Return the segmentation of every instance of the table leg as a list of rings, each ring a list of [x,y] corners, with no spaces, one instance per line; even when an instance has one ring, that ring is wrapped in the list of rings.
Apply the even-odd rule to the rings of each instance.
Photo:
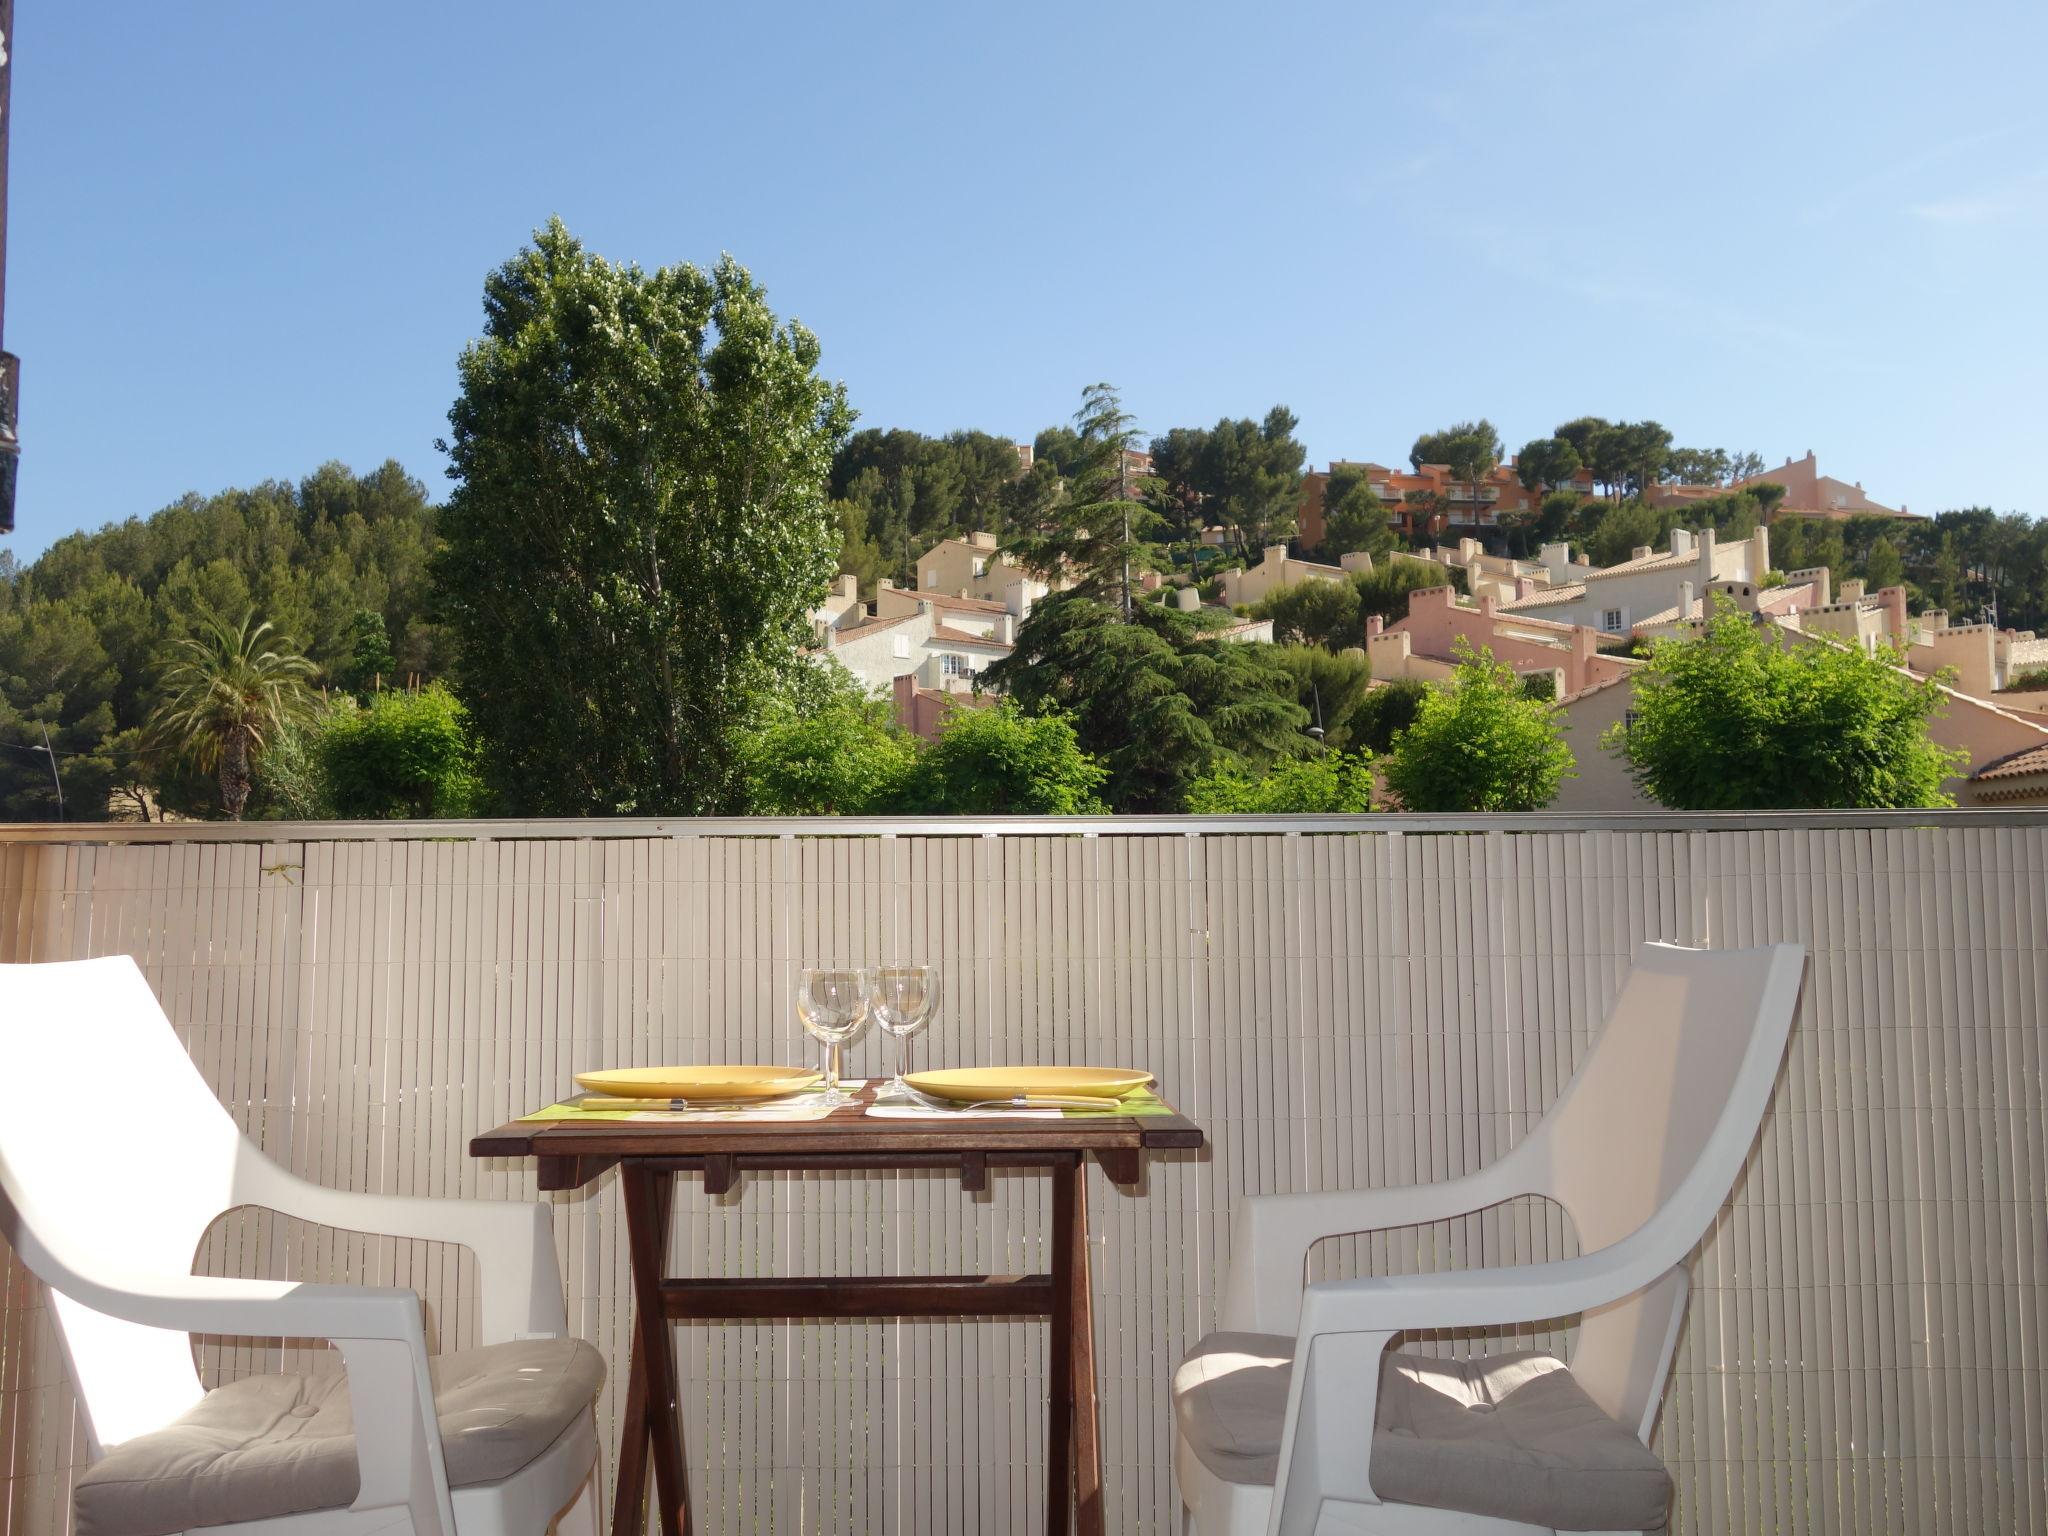
[[[1101,1459],[1088,1235],[1087,1166],[1084,1160],[1076,1174],[1071,1219],[1073,1258],[1071,1389],[1073,1409],[1075,1528],[1079,1536],[1104,1536],[1105,1514],[1102,1493]]]
[[[644,1536],[644,1515],[649,1437],[646,1415],[647,1384],[635,1326],[630,1344],[626,1394],[621,1414],[621,1440],[615,1485],[612,1536]]]
[[[1071,1155],[1052,1167],[1051,1315],[1049,1328],[1046,1525],[1048,1536],[1068,1536],[1073,1498],[1075,1269],[1074,1228],[1081,1159]]]
[[[621,1168],[634,1292],[637,1373],[645,1385],[643,1417],[644,1431],[651,1444],[662,1536],[689,1536],[688,1481],[683,1453],[673,1335],[666,1313],[661,1290],[673,1202],[673,1173],[651,1171],[629,1160]],[[613,1536],[638,1536],[638,1532],[615,1531]]]

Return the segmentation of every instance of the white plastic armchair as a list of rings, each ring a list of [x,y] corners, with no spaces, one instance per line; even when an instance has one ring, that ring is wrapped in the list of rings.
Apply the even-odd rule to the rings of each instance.
[[[1541,1123],[1507,1155],[1472,1175],[1423,1187],[1248,1197],[1237,1210],[1221,1326],[1226,1333],[1294,1335],[1277,1475],[1269,1492],[1208,1478],[1184,1442],[1176,1447],[1184,1497],[1201,1531],[1309,1533],[1325,1518],[1345,1530],[1489,1531],[1548,1529],[1380,1501],[1370,1479],[1383,1350],[1404,1331],[1465,1329],[1581,1317],[1569,1373],[1598,1406],[1647,1445],[1675,1350],[1689,1284],[1682,1262],[1706,1230],[1751,1150],[1783,1057],[1803,973],[1804,949],[1796,945],[1719,952],[1645,943],[1597,1042]],[[1309,1249],[1325,1238],[1444,1220],[1524,1196],[1546,1196],[1562,1205],[1577,1229],[1581,1258],[1527,1266],[1304,1284]]]
[[[295,1520],[294,1531],[382,1529],[407,1518],[416,1536],[457,1536],[457,1503],[449,1490],[419,1297],[410,1289],[194,1276],[190,1267],[205,1231],[224,1210],[257,1205],[335,1228],[458,1243],[474,1251],[481,1281],[481,1343],[564,1335],[566,1322],[549,1208],[534,1204],[393,1197],[335,1191],[297,1178],[247,1142],[206,1085],[132,959],[117,957],[68,963],[0,966],[0,1228],[28,1268],[49,1287],[95,1461],[110,1447],[167,1425],[205,1397],[188,1339],[192,1333],[328,1339],[338,1347],[347,1373],[361,1485],[353,1506],[327,1520]],[[587,1412],[581,1434],[567,1435],[524,1486],[491,1488],[462,1528],[546,1527],[580,1487],[579,1522],[595,1518],[588,1481],[597,1448]]]

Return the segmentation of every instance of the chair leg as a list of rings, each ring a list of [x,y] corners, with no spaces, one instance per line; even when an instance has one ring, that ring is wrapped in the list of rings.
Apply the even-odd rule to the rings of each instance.
[[[557,1516],[553,1526],[554,1536],[598,1536],[598,1470],[594,1467],[575,1499],[567,1509]]]

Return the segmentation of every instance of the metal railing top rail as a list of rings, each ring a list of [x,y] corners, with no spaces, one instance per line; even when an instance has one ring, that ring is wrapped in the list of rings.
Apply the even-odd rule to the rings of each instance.
[[[1890,810],[1455,814],[1399,813],[1195,816],[1189,815],[887,817],[654,817],[345,821],[0,823],[0,844],[269,843],[304,841],[478,841],[740,837],[939,837],[1338,834],[1417,834],[1638,832],[1732,832],[1787,830],[1976,827],[1991,829],[2048,826],[2048,807]]]

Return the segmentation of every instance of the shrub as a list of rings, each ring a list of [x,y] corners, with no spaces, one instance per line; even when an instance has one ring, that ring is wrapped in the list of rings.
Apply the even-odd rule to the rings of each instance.
[[[376,694],[368,708],[337,707],[322,719],[317,748],[328,797],[337,816],[372,819],[457,817],[475,814],[484,796],[476,770],[476,749],[462,705],[445,689],[435,684],[418,692],[388,691]]]
[[[1195,814],[1332,814],[1370,811],[1373,774],[1370,754],[1326,753],[1278,762],[1262,777],[1253,777],[1240,764],[1229,763],[1192,781],[1186,796],[1186,809]]]
[[[1427,812],[1508,812],[1537,810],[1548,804],[1574,763],[1552,704],[1526,697],[1511,669],[1459,642],[1456,678],[1449,688],[1431,689],[1424,697],[1414,723],[1395,736],[1385,770],[1388,787],[1408,810]]]

